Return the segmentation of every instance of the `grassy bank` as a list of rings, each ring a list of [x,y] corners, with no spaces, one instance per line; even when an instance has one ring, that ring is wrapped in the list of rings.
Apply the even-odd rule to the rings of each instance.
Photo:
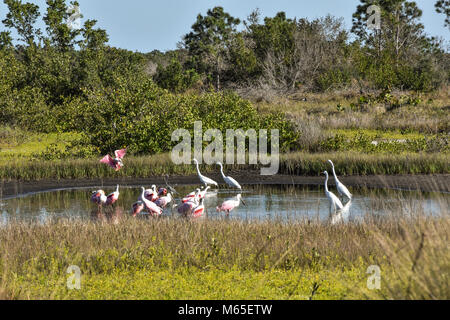
[[[13,223],[0,229],[0,298],[79,299],[328,299],[352,299],[363,298],[386,299],[449,299],[449,252],[447,247],[450,234],[450,220],[445,217],[433,219],[417,217],[408,220],[397,217],[379,220],[367,218],[361,223],[334,226],[314,221],[297,222],[288,224],[280,222],[190,221],[172,219],[150,220],[125,219],[117,224],[71,221],[33,226],[21,223]],[[65,272],[70,265],[78,265],[82,273],[81,290],[68,290],[66,285],[69,275]],[[367,267],[377,264],[381,269],[381,290],[372,291],[367,288]]]
[[[340,175],[376,175],[421,174],[444,174],[450,172],[450,162],[447,154],[435,154],[369,155],[349,152],[347,153],[330,153],[320,154],[298,153],[286,154],[281,156],[279,173],[284,174],[310,176],[318,176],[325,170],[329,170],[329,165],[326,161],[331,158],[335,163]],[[79,159],[47,161],[41,160],[13,160],[0,164],[0,179],[10,180],[15,179],[27,181],[49,179],[80,179],[84,178],[93,179],[99,178],[136,177],[144,178],[166,174],[173,175],[189,175],[196,174],[195,165],[175,165],[167,154],[153,156],[137,157],[126,157],[125,166],[120,172],[115,172],[105,165],[99,163],[98,159]],[[244,171],[260,169],[258,166],[244,165],[227,166],[226,170],[240,170]],[[204,165],[201,172],[217,172],[217,167]]]

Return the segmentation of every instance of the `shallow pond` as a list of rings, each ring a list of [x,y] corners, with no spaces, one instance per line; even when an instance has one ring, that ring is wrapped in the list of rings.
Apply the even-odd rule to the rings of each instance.
[[[365,216],[380,216],[394,214],[414,215],[418,214],[439,215],[447,212],[450,200],[450,194],[426,193],[395,190],[376,190],[351,188],[354,197],[351,203],[347,203],[343,211],[330,214],[329,202],[324,193],[323,187],[285,186],[257,186],[245,188],[241,193],[246,205],[242,205],[232,212],[230,218],[235,219],[280,219],[284,220],[301,219],[312,219],[329,220],[334,222],[358,220]],[[103,208],[100,213],[97,206],[90,202],[91,193],[95,188],[87,188],[69,189],[30,194],[0,201],[0,226],[6,225],[12,221],[20,220],[33,221],[37,223],[43,223],[60,218],[91,219],[114,219],[130,214],[132,204],[137,201],[141,190],[137,187],[121,187],[119,200],[113,207]],[[233,190],[221,189],[209,193],[205,200],[206,213],[204,217],[210,219],[219,219],[224,217],[224,213],[217,213],[215,208],[225,200],[236,196],[238,192]],[[196,186],[178,186],[175,203],[179,205],[181,197],[195,190]],[[176,208],[165,208],[164,216],[178,216]],[[107,193],[113,192],[115,188],[106,187],[102,189]],[[331,191],[338,193],[332,186]]]

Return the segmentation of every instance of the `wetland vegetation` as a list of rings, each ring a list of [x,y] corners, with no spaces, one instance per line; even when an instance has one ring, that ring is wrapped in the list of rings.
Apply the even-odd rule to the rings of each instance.
[[[25,198],[3,199],[4,183],[25,181],[42,185],[47,181],[74,181],[85,178],[92,181],[136,179],[195,175],[194,165],[175,165],[170,159],[172,131],[183,128],[193,132],[194,121],[201,121],[205,129],[280,129],[280,173],[287,176],[316,177],[329,168],[327,160],[332,158],[340,176],[407,175],[439,175],[441,185],[449,189],[450,54],[444,40],[426,34],[421,21],[422,12],[413,0],[379,1],[384,22],[378,35],[366,27],[368,0],[361,0],[355,11],[352,30],[345,29],[341,19],[331,16],[310,20],[301,18],[289,19],[284,11],[263,19],[257,9],[243,22],[219,6],[199,15],[176,51],[140,53],[109,46],[107,31],[96,27],[96,20],[86,20],[78,31],[65,24],[69,14],[65,0],[47,0],[45,8],[18,0],[3,0],[8,9],[0,27],[0,211],[0,299],[432,299],[450,299],[450,279],[448,194],[418,194],[419,201],[432,202],[438,213],[403,197],[387,200],[390,191],[378,190],[371,197],[372,211],[357,206],[356,221],[335,224],[306,215],[290,220],[205,219],[193,220],[165,217],[158,219],[134,219],[127,214],[129,205],[119,203],[122,214],[106,213],[87,220],[65,217],[58,219],[14,219],[7,211],[12,202],[17,208],[31,205],[38,213],[52,199],[40,194]],[[90,216],[89,195],[79,191],[70,196],[63,190],[54,204],[66,208],[79,202],[81,215]],[[126,167],[117,172],[98,162],[102,155],[127,147]],[[68,290],[66,269],[73,264],[82,270],[81,290]],[[368,267],[375,265],[381,268],[381,289],[368,289]],[[225,170],[237,178],[259,168],[251,165],[226,165]],[[445,14],[447,2],[436,1],[437,11]],[[217,171],[216,166],[201,166],[206,175]],[[45,32],[37,26],[42,13]]]

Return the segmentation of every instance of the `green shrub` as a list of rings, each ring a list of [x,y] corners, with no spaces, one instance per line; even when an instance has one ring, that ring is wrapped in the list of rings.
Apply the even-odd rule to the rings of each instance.
[[[212,92],[199,95],[194,94],[176,95],[160,88],[151,79],[129,87],[125,82],[118,90],[100,90],[89,93],[89,101],[71,106],[73,112],[63,113],[68,118],[60,121],[70,123],[77,127],[81,127],[88,138],[88,142],[103,152],[110,152],[119,147],[128,147],[130,152],[137,154],[152,154],[170,151],[178,142],[171,142],[172,132],[179,128],[189,130],[193,135],[194,122],[202,121],[204,131],[208,129],[219,129],[224,135],[227,129],[255,129],[258,133],[258,129],[280,129],[281,149],[287,151],[293,147],[297,139],[297,135],[292,124],[281,114],[260,115],[250,102],[241,98],[233,93],[218,93]]]
[[[155,82],[161,87],[165,89],[169,90],[175,93],[180,93],[185,91],[191,88],[197,84],[201,81],[201,77],[194,69],[184,70],[180,62],[177,58],[173,58],[168,66],[165,68],[159,65],[157,70],[157,74],[155,78]]]
[[[318,77],[316,84],[317,89],[322,92],[331,89],[336,89],[344,87],[351,83],[351,76],[346,70],[334,69],[326,72]]]

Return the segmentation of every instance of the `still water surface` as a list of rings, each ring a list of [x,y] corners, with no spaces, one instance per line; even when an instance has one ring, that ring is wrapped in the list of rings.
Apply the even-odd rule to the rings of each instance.
[[[343,202],[346,206],[344,211],[330,215],[329,203],[323,191],[323,187],[285,186],[266,187],[259,186],[246,188],[242,192],[242,196],[246,204],[232,211],[231,219],[256,219],[260,220],[275,219],[289,220],[302,219],[313,219],[328,220],[334,222],[358,220],[367,215],[387,215],[394,212],[409,215],[420,213],[432,215],[440,215],[447,212],[450,203],[450,195],[446,194],[428,193],[394,190],[350,189],[354,196],[351,203]],[[140,187],[121,187],[119,201],[112,208],[105,208],[99,213],[97,206],[90,202],[91,193],[95,188],[86,188],[59,190],[25,195],[0,201],[0,226],[19,220],[31,221],[42,224],[60,218],[89,219],[95,219],[111,217],[115,218],[129,214],[133,203],[137,201],[140,194]],[[206,212],[205,217],[209,219],[219,219],[224,217],[224,213],[217,213],[215,208],[225,200],[236,196],[238,192],[226,189],[220,189],[209,193],[205,201]],[[175,196],[175,203],[179,205],[181,197],[195,190],[196,186],[177,186],[179,194]],[[165,208],[164,216],[178,216],[176,208]],[[115,188],[104,187],[106,194],[113,192]],[[330,190],[337,194],[337,190]]]

